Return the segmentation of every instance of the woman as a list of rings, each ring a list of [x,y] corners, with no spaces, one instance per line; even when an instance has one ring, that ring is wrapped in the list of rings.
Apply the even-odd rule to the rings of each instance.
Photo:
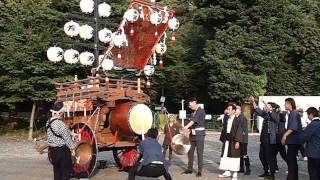
[[[168,117],[168,123],[165,125],[164,130],[165,137],[164,138],[162,147],[163,149],[163,156],[165,159],[166,153],[169,147],[169,161],[171,161],[172,157],[172,149],[171,145],[172,139],[176,134],[179,134],[179,130],[183,127],[178,123],[177,124],[176,118],[173,114],[169,114]]]

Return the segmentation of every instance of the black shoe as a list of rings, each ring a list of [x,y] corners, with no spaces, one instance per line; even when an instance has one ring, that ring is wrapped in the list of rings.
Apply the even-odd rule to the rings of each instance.
[[[185,170],[182,174],[192,174],[192,171],[188,169],[189,170]]]
[[[196,175],[196,177],[201,177],[202,176],[201,172],[198,172]]]
[[[244,173],[244,171],[245,173],[244,168],[239,168],[241,169],[237,172],[240,173]]]
[[[269,173],[265,172],[262,174],[258,176],[260,177],[264,177],[269,176]]]
[[[251,171],[249,167],[247,167],[245,172],[244,175],[250,175],[251,173]]]

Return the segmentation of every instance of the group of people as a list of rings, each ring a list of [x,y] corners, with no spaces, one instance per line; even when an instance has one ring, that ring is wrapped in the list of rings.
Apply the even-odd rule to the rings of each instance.
[[[311,122],[303,130],[301,118],[304,111],[300,112],[296,108],[296,104],[293,98],[289,98],[285,99],[285,111],[281,111],[280,106],[272,102],[264,102],[264,107],[262,110],[258,107],[253,98],[251,100],[255,112],[264,119],[260,137],[260,150],[259,155],[264,171],[260,176],[269,179],[275,179],[275,172],[278,170],[276,157],[279,151],[283,159],[287,163],[288,171],[287,180],[299,180],[297,158],[299,149],[304,149],[304,144],[306,141],[306,154],[302,153],[303,155],[308,157],[308,168],[310,180],[320,180],[320,172],[315,169],[320,168],[320,132],[316,128],[320,128],[319,113],[317,109],[313,107],[311,107],[306,110],[308,118]]]
[[[281,111],[279,105],[271,102],[264,102],[264,108],[260,109],[252,97],[251,101],[255,113],[264,118],[260,138],[260,149],[259,156],[264,172],[259,176],[268,179],[274,179],[278,168],[276,158],[279,151],[288,166],[288,173],[287,180],[298,180],[298,166],[296,157],[302,144],[306,142],[306,147],[305,151],[308,158],[308,168],[310,180],[320,180],[320,171],[316,170],[320,167],[320,124],[319,113],[317,109],[312,106],[306,110],[310,122],[303,131],[299,113],[296,109],[295,101],[291,98],[285,99],[285,107],[286,111]],[[189,133],[189,138],[191,147],[188,153],[188,164],[187,169],[182,173],[187,174],[193,174],[194,151],[197,150],[198,166],[196,177],[202,177],[204,144],[205,138],[205,110],[197,103],[197,99],[193,98],[189,100],[189,107],[193,112],[189,123],[183,127],[176,122],[174,115],[169,115],[169,120],[164,129],[165,137],[162,146],[158,143],[158,130],[153,128],[148,131],[145,138],[140,144],[138,148],[143,158],[133,167],[129,170],[128,179],[133,180],[135,176],[158,177],[163,175],[166,180],[171,180],[172,178],[165,163],[165,157],[169,149],[169,161],[171,161],[173,148],[172,143],[173,136],[179,133],[181,128],[185,134]],[[222,131],[220,137],[222,143],[221,150],[221,158],[219,168],[224,171],[218,176],[222,178],[230,177],[234,180],[238,179],[238,173],[243,173],[248,176],[251,173],[249,157],[247,153],[248,139],[248,131],[247,120],[241,112],[241,108],[234,103],[229,103],[225,111]],[[63,105],[55,103],[53,110],[53,116],[47,123],[48,142],[54,168],[54,179],[69,179],[71,172],[71,154],[74,150],[75,146],[71,139],[71,134],[61,120],[63,116]]]

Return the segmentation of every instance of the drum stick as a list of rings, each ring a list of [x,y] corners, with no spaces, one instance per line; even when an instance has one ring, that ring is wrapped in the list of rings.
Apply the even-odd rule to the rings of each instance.
[[[141,128],[142,140],[146,139],[145,138],[144,135],[144,130],[142,122],[141,124]]]

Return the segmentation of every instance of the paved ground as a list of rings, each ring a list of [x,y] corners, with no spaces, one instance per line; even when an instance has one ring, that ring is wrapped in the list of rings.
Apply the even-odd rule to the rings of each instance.
[[[46,155],[40,155],[36,153],[31,142],[24,140],[16,140],[16,138],[0,138],[0,180],[48,180],[53,179],[52,167],[46,158]],[[198,179],[211,180],[216,180],[220,170],[218,170],[219,157],[220,153],[219,150],[221,145],[216,134],[211,134],[206,136],[204,160],[204,166],[203,177]],[[104,152],[99,154],[99,158],[107,161],[108,167],[104,169],[100,169],[95,172],[93,177],[89,178],[92,180],[125,180],[127,176],[127,172],[118,172],[118,170],[115,166],[112,156],[110,152]],[[239,180],[250,180],[263,179],[256,177],[263,171],[258,155],[259,149],[258,136],[250,136],[248,152],[251,159],[252,174],[249,176],[239,175]],[[196,179],[195,174],[189,175],[182,175],[181,172],[183,172],[186,167],[187,160],[186,156],[174,156],[174,160],[170,168],[170,172],[174,180],[189,180]],[[278,163],[280,168],[280,172],[276,174],[276,179],[285,180],[287,167],[278,154]],[[300,180],[305,180],[309,179],[308,176],[306,161],[299,161],[299,176]],[[138,180],[146,180],[146,178],[135,178]]]

